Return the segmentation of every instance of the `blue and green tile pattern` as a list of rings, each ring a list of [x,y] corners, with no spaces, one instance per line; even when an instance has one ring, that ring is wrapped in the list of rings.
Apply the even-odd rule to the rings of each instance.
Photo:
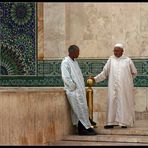
[[[52,60],[36,61],[38,62],[37,69],[37,75],[35,76],[10,76],[1,75],[0,78],[0,86],[11,86],[11,87],[15,86],[32,87],[30,86],[37,87],[63,87],[63,82],[61,76],[60,66],[62,59],[61,60],[57,59],[59,60]],[[94,76],[101,72],[107,60],[108,59],[78,59],[79,64],[83,74],[86,83],[87,78],[91,75]],[[138,75],[135,80],[134,78],[134,83],[135,87],[148,87],[148,60],[146,59],[133,59],[133,61],[138,71]],[[107,87],[107,80],[106,80],[99,83],[95,84],[95,87]]]
[[[0,74],[3,75],[24,75],[28,76],[32,75],[36,75],[36,65],[37,67],[36,58],[36,50],[37,52],[36,40],[37,26],[36,28],[37,23],[36,16],[36,3],[34,2],[0,2]]]
[[[0,2],[0,86],[7,87],[63,87],[63,82],[61,76],[60,66],[62,59],[48,60],[41,61],[37,60],[37,50],[38,52],[37,43],[37,3],[33,2]],[[94,76],[101,72],[107,60],[108,59],[78,59],[79,64],[86,82],[87,78],[91,75]],[[138,70],[138,75],[134,81],[134,85],[137,87],[148,87],[148,59],[133,59],[134,62]],[[94,85],[97,87],[107,87],[107,80],[106,80]]]

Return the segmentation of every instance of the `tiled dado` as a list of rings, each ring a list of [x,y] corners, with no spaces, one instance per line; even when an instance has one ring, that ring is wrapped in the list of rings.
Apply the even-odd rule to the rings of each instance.
[[[35,76],[8,76],[1,75],[0,78],[0,86],[9,86],[13,87],[17,86],[32,87],[63,87],[63,83],[61,77],[61,73],[60,68],[61,60],[57,59],[59,60],[50,60],[38,61],[37,68],[37,75]],[[79,64],[83,74],[86,83],[87,78],[91,75],[94,76],[101,72],[101,71],[107,60],[108,59],[78,59]],[[138,71],[138,75],[134,81],[134,85],[137,87],[148,87],[148,59],[133,59],[133,60]],[[106,87],[107,85],[107,80],[106,80],[99,83],[95,84],[96,87]]]
[[[7,75],[11,76],[18,75],[24,75],[28,76],[32,75],[36,75],[36,65],[37,67],[36,59],[37,43],[36,45],[37,35],[37,26],[36,28],[37,22],[36,11],[37,7],[36,3],[32,2],[0,2],[0,74],[3,75]]]

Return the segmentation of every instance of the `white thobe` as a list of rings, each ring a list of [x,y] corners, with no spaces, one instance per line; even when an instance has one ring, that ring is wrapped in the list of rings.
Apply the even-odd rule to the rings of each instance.
[[[95,77],[94,77],[96,82],[98,82],[108,79],[108,91],[107,110],[107,125],[112,125],[116,124],[130,126],[132,127],[134,125],[135,117],[134,103],[133,92],[133,78],[135,78],[137,74],[137,70],[132,61],[129,57],[124,56],[124,55],[119,58],[118,58],[113,55],[113,56],[110,57],[104,67],[102,72]]]
[[[91,127],[91,124],[89,120],[88,108],[87,104],[86,95],[85,85],[83,76],[78,64],[78,63],[75,59],[74,61],[68,56],[64,58],[61,64],[61,69],[62,77],[64,84],[64,88],[66,91],[67,97],[72,108],[71,113],[73,125],[77,125],[79,120],[81,121],[81,122],[86,128],[87,129]]]

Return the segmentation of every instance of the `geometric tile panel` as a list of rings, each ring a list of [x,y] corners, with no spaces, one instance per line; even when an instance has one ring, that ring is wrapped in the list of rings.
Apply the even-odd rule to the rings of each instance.
[[[60,65],[61,64],[61,60],[52,60],[48,61],[38,61],[38,75],[44,76],[42,75],[47,76],[61,76]]]
[[[36,55],[36,49],[37,51],[36,44],[36,24],[37,26],[36,19],[36,3],[34,2],[0,2],[0,75],[11,76],[24,75],[28,76],[32,75],[36,75],[37,66]]]
[[[59,87],[63,85],[62,83],[61,76],[49,76],[51,77],[47,76],[12,76],[10,77],[0,77],[0,86],[7,87]]]
[[[12,86],[10,87],[17,86],[23,86],[32,87],[30,86],[37,87],[63,87],[63,81],[62,81],[60,68],[61,62],[63,60],[48,60],[40,61],[39,59],[37,69],[37,75],[35,76],[6,76],[0,76],[0,86]],[[78,62],[82,71],[85,80],[85,84],[87,79],[89,75],[95,76],[102,71],[103,68],[107,60],[108,59],[78,59]],[[138,71],[138,75],[134,81],[134,86],[137,87],[148,87],[148,59],[133,59],[133,61]],[[106,80],[96,84],[93,86],[98,87],[107,87],[107,80]]]
[[[143,59],[139,60],[134,60],[134,62],[138,70],[138,74],[141,76],[145,76],[148,75],[148,59],[146,60],[141,60]]]
[[[60,67],[62,59],[60,60],[45,60],[41,61],[36,59],[37,53],[37,41],[36,43],[37,35],[37,15],[36,11],[37,3],[33,2],[0,2],[0,86],[5,86],[14,87],[19,86],[19,87],[23,86],[32,87],[30,86],[37,87],[58,87],[63,86],[63,80],[62,82]],[[81,69],[86,83],[87,78],[91,75],[94,76],[101,72],[107,60],[108,59],[78,59],[79,64]],[[134,81],[134,85],[137,87],[148,87],[148,59],[134,59],[135,66],[136,66],[138,71],[138,75]],[[97,87],[107,87],[107,80],[106,80],[94,85]]]

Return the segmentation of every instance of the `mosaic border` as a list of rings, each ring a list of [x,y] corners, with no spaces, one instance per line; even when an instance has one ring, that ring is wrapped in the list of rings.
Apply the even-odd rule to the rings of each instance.
[[[38,61],[38,67],[37,76],[1,76],[0,79],[0,86],[7,87],[63,87],[63,82],[61,77],[60,66],[62,60],[47,60],[45,61]],[[86,81],[89,75],[93,75],[94,76],[100,72],[101,72],[103,67],[107,60],[108,59],[78,59],[79,64],[83,74],[85,81],[85,85],[86,83]],[[138,71],[138,75],[134,80],[134,86],[137,87],[148,87],[148,59],[134,59],[133,61]],[[107,80],[103,81],[94,85],[94,87],[107,87]]]

